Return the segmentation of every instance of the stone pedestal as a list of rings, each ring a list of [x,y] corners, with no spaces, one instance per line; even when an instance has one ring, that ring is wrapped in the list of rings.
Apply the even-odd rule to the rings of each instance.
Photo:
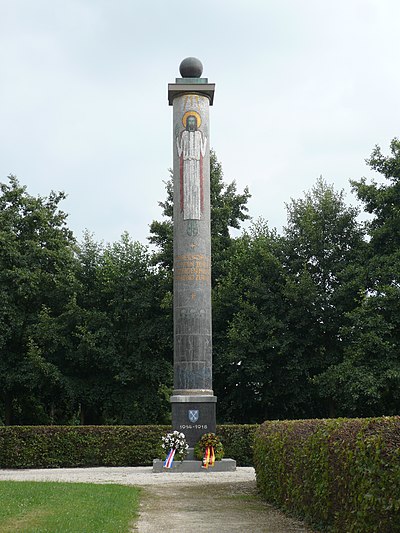
[[[173,429],[184,433],[187,441],[190,447],[194,447],[204,433],[216,433],[216,404],[217,398],[214,396],[192,395],[175,395],[171,397],[172,411],[172,423]]]
[[[216,472],[232,472],[236,470],[236,461],[229,459],[224,459],[215,462],[214,466],[206,469],[202,467],[202,462],[194,460],[174,461],[173,465],[171,469],[164,469],[163,466],[164,461],[157,459],[153,459],[153,473],[159,473],[163,472],[172,473],[179,473],[202,472],[206,474]]]

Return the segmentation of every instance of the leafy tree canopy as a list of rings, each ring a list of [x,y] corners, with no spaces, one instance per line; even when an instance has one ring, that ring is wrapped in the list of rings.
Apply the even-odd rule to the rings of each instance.
[[[17,397],[26,398],[35,389],[41,389],[59,379],[59,371],[44,356],[34,341],[34,333],[37,326],[40,314],[44,312],[58,315],[62,313],[67,302],[75,287],[74,271],[75,265],[75,243],[72,233],[66,226],[66,214],[59,209],[59,202],[65,198],[64,193],[52,193],[47,197],[32,197],[26,192],[26,188],[20,185],[16,177],[10,175],[9,182],[0,184],[0,353],[0,378],[5,409],[5,421],[10,422],[12,418],[13,403]]]

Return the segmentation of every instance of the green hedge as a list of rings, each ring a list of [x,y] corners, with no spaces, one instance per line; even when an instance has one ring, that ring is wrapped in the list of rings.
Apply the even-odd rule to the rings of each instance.
[[[267,501],[295,514],[325,531],[341,533],[389,533],[400,532],[400,416],[364,419],[302,420],[298,421],[274,421],[262,423],[255,437],[254,459],[258,487]]]
[[[9,426],[0,428],[0,468],[40,468],[63,467],[116,466],[126,466],[147,465],[152,463],[152,459],[157,456],[159,448],[161,435],[170,428],[161,426]]]
[[[168,426],[2,426],[0,430],[0,468],[42,468],[65,467],[116,466],[132,466],[151,465],[153,459],[160,456],[161,436],[172,429]],[[253,439],[256,426],[222,426],[217,429],[226,450],[225,457],[235,458],[240,466],[250,464]]]
[[[259,426],[254,424],[255,425],[217,425],[217,434],[221,439],[224,449],[224,457],[235,459],[237,463],[237,466],[253,466],[253,450],[256,431]]]

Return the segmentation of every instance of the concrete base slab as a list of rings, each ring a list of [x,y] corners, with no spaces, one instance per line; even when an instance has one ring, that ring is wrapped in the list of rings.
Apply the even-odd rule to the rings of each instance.
[[[206,469],[202,467],[202,461],[194,460],[174,461],[172,468],[169,469],[163,468],[164,461],[157,459],[153,459],[153,473],[169,472],[173,473],[176,472],[180,473],[201,472],[209,473],[216,472],[231,472],[236,471],[236,461],[228,458],[216,461],[214,467],[210,467]]]

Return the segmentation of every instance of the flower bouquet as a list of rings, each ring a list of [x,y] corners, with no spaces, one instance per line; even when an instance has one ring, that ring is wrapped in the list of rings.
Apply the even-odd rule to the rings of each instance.
[[[202,460],[202,465],[204,468],[208,468],[208,466],[214,466],[215,461],[223,459],[224,453],[223,446],[220,440],[220,438],[213,433],[208,433],[203,435],[196,445],[194,449],[194,454],[196,458]]]
[[[183,461],[187,454],[187,450],[189,446],[186,441],[185,435],[177,431],[173,431],[172,433],[168,433],[167,435],[162,437],[162,446],[165,457],[164,468],[172,468],[174,458],[177,458],[181,461]]]

